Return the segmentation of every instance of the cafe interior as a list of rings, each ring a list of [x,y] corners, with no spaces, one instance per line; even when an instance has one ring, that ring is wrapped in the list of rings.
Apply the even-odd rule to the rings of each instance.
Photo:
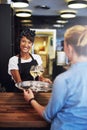
[[[87,15],[86,13],[87,9],[86,5],[87,5],[86,0],[58,0],[48,0],[50,1],[44,0],[0,0],[0,18],[1,16],[0,23],[0,32],[1,40],[0,45],[1,43],[0,52],[1,53],[0,58],[1,63],[0,66],[0,86],[8,86],[8,82],[9,78],[7,71],[8,65],[8,61],[10,57],[16,54],[16,41],[17,37],[22,27],[27,26],[31,29],[36,31],[36,36],[35,40],[34,45],[32,48],[32,53],[38,53],[41,57],[43,62],[44,70],[45,68],[44,75],[52,80],[54,80],[57,75],[64,71],[68,68],[68,60],[64,53],[63,47],[64,33],[67,28],[71,26],[79,24],[86,25],[87,19]]]
[[[27,26],[31,29],[36,31],[36,35],[34,44],[32,48],[31,53],[39,54],[41,57],[43,62],[44,72],[44,76],[51,79],[53,81],[57,75],[67,70],[70,65],[68,59],[65,54],[64,51],[63,40],[64,42],[64,33],[67,28],[77,24],[86,25],[87,25],[87,0],[0,0],[0,45],[1,43],[0,50],[0,91],[3,92],[10,92],[9,83],[8,66],[8,62],[9,58],[16,54],[16,41],[17,37],[22,27]],[[20,123],[15,122],[11,123],[5,122],[5,125],[2,120],[1,122],[1,116],[0,119],[1,124],[0,128],[6,127],[5,128],[9,127],[12,128],[12,127],[16,128],[15,125],[17,123],[17,127],[19,128],[23,127],[23,126],[28,128],[30,124],[31,128],[31,130],[33,130],[33,125],[31,125],[31,124],[35,123],[36,130],[37,129],[49,129],[47,124],[46,123],[46,122],[41,119],[38,121],[37,122],[33,121],[29,122],[29,125],[26,125],[29,119],[26,116],[27,120],[26,122],[20,121]],[[10,96],[7,94],[5,98],[7,102],[7,97],[9,97],[9,102],[11,97],[15,100],[17,100],[18,100],[19,96],[17,94],[17,99],[16,99],[15,99],[14,94],[10,94]],[[40,101],[44,99],[44,95],[42,92],[42,97]],[[1,97],[5,97],[5,94],[1,93]],[[24,104],[20,103],[20,104],[25,105],[24,100],[23,103]],[[44,101],[43,104],[44,104],[48,103]],[[45,97],[48,101],[48,97]],[[37,115],[37,121],[39,117]],[[15,106],[18,102],[16,101]],[[13,115],[15,120],[16,117]],[[37,123],[41,121],[40,120],[43,122],[39,123]],[[26,107],[27,109],[27,104]],[[9,119],[11,122],[10,118]]]

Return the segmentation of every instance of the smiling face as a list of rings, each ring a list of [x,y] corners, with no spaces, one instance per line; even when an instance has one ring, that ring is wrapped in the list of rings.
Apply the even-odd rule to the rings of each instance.
[[[31,49],[33,43],[28,39],[24,36],[23,36],[20,41],[20,51],[23,53],[29,53],[29,52]]]

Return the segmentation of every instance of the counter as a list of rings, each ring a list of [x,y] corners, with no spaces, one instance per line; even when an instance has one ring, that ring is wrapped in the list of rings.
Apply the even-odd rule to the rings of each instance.
[[[12,128],[10,127],[15,128],[22,128],[20,127],[29,128],[42,128],[49,127],[50,124],[45,121],[44,119],[39,116],[37,112],[33,109],[31,105],[28,104],[25,100],[23,96],[23,93],[8,93],[2,92],[4,93],[0,93],[0,128],[8,128],[6,127]],[[51,93],[36,93],[35,96],[37,100],[40,104],[45,105],[47,104],[51,95]]]

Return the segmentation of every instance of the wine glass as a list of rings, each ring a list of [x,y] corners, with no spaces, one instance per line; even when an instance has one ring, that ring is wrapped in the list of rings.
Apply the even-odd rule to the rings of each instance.
[[[44,71],[44,67],[42,65],[38,65],[37,68],[37,72],[38,76],[41,76],[42,75]]]
[[[31,82],[29,81],[22,81],[24,82],[19,82],[15,84],[16,87],[22,90],[28,90],[31,86]]]
[[[39,75],[37,73],[37,69],[35,65],[31,66],[30,70],[30,74],[31,74],[35,82],[35,78]]]

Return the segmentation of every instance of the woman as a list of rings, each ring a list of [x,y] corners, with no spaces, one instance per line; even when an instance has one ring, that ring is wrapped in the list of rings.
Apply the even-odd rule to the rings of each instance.
[[[18,42],[18,46],[19,54],[10,58],[9,60],[8,69],[8,73],[12,76],[12,80],[13,79],[15,83],[21,82],[22,81],[33,80],[33,78],[30,73],[30,70],[31,66],[36,65],[41,65],[42,63],[41,57],[40,56],[36,54],[32,54],[30,53],[32,46],[34,42],[35,36],[35,31],[30,30],[27,26],[20,34]],[[35,79],[38,80],[49,82],[51,83],[51,82],[48,78],[44,78],[43,76],[39,77],[39,80],[38,77]]]
[[[33,107],[39,114],[41,116],[49,122],[51,123],[51,130],[86,130],[87,128],[87,85],[87,28],[86,26],[76,25],[66,30],[64,37],[64,50],[69,59],[71,63],[71,67],[65,72],[57,76],[55,80],[54,79],[52,95],[46,107],[45,107],[41,105],[36,101],[33,93],[31,89],[28,90],[30,91],[24,91],[24,97],[26,101],[30,103]]]

